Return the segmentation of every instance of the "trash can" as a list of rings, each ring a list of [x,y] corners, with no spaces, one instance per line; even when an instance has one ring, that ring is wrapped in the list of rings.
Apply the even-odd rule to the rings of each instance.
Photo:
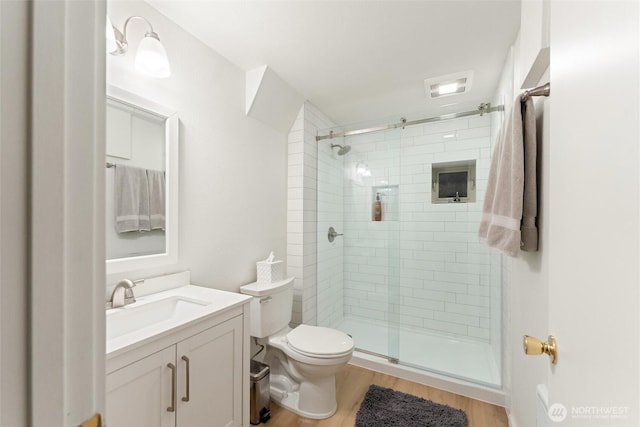
[[[270,370],[269,366],[255,360],[251,360],[250,367],[250,424],[256,425],[267,421],[270,417],[270,389],[269,378]]]

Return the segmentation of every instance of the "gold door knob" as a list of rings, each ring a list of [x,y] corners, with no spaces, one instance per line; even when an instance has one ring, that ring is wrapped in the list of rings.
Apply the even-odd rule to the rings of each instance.
[[[540,355],[544,353],[549,355],[552,364],[557,364],[557,344],[556,340],[553,336],[549,335],[547,342],[543,342],[539,339],[528,335],[523,335],[523,347],[525,354],[530,355]]]

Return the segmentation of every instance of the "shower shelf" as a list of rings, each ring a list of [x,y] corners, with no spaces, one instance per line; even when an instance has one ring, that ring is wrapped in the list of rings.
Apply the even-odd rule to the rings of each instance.
[[[376,196],[379,192],[382,205],[382,221],[398,221],[398,213],[399,185],[380,185],[380,186],[371,186],[371,197],[370,204],[372,212],[372,218],[373,216],[373,207],[376,200]]]

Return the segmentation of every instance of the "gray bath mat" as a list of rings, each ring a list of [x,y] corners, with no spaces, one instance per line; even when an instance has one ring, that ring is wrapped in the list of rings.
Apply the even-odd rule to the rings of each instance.
[[[392,426],[403,427],[467,427],[467,417],[464,411],[456,409],[414,396],[374,385],[371,385],[365,396],[356,416],[355,427],[388,427]]]

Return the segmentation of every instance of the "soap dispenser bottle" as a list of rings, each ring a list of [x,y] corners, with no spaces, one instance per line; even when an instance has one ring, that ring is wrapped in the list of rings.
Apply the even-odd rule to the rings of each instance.
[[[380,199],[380,194],[376,192],[376,198],[373,204],[373,221],[382,221],[382,203]]]

